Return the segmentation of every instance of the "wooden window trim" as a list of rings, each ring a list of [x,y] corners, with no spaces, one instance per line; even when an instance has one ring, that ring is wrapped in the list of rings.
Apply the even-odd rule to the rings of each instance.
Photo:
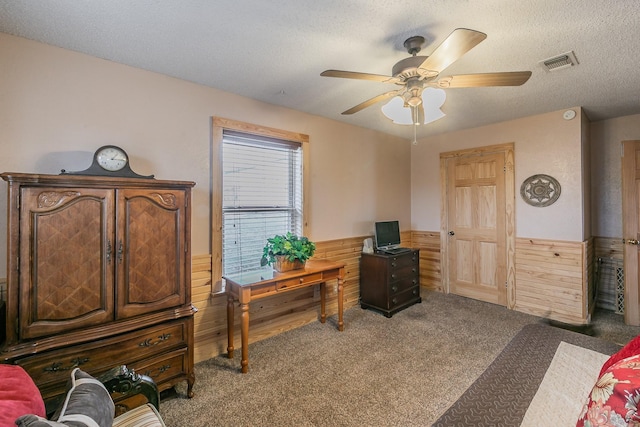
[[[309,151],[307,145],[309,141],[309,135],[258,125],[245,122],[214,116],[212,120],[210,161],[211,169],[211,222],[210,233],[212,293],[217,294],[225,292],[222,280],[222,149],[223,133],[224,129],[297,142],[302,144],[303,156],[303,234],[308,236],[308,225],[309,175],[308,171],[309,159]]]

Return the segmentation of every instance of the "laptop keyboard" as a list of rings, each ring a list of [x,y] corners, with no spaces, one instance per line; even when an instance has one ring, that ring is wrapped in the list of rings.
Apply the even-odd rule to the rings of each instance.
[[[382,252],[384,253],[392,255],[394,255],[409,252],[412,250],[408,248],[393,248],[391,249],[387,249]]]

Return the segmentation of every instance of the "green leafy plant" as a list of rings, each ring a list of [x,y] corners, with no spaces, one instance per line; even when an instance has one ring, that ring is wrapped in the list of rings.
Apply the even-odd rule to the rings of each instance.
[[[277,235],[267,239],[267,243],[263,249],[263,254],[261,260],[261,266],[270,265],[276,263],[276,256],[285,256],[287,260],[292,262],[296,260],[304,262],[314,254],[316,248],[314,243],[310,241],[307,237],[300,237],[287,231],[286,235]]]

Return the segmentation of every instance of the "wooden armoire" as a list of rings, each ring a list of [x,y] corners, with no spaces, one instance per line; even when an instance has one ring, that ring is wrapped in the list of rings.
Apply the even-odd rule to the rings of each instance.
[[[8,183],[8,242],[6,321],[5,341],[0,344],[1,363],[19,364],[28,371],[43,395],[48,411],[55,408],[64,396],[66,383],[72,368],[77,367],[97,376],[115,366],[124,364],[139,373],[151,376],[162,391],[186,379],[190,398],[195,378],[193,368],[193,316],[195,309],[191,304],[190,197],[194,182],[72,175],[48,175],[5,173],[1,177]]]

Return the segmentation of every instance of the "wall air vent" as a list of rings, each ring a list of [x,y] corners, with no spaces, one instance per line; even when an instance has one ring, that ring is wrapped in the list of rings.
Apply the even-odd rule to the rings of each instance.
[[[545,70],[549,72],[551,71],[555,71],[573,66],[579,64],[573,51],[571,51],[566,53],[550,58],[540,62],[540,63]]]

